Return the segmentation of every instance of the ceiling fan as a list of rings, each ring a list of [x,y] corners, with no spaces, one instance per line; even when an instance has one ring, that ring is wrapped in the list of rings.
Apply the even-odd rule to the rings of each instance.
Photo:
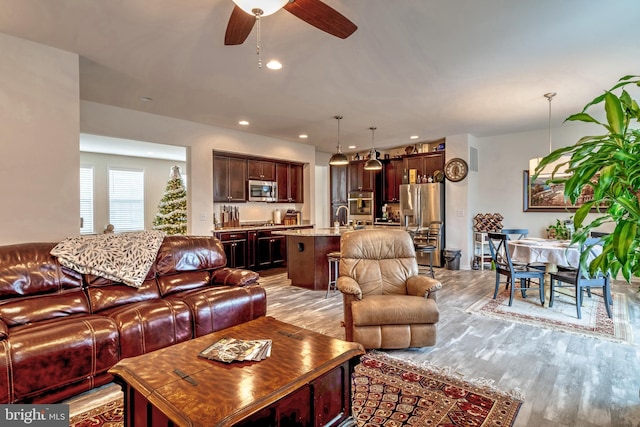
[[[344,39],[356,31],[357,26],[343,15],[320,0],[233,0],[236,5],[230,17],[225,36],[225,45],[238,45],[243,43],[250,33],[256,21],[283,8],[300,19],[331,35]]]

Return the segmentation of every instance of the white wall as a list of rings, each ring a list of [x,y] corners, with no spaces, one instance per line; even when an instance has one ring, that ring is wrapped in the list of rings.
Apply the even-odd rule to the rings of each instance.
[[[2,197],[2,208],[0,212],[0,245],[31,241],[56,241],[68,236],[78,234],[80,226],[79,201],[79,61],[77,55],[24,40],[0,34],[0,150],[0,193]]]
[[[271,212],[276,208],[285,210],[291,208],[302,210],[302,218],[313,223],[315,219],[315,210],[314,189],[316,185],[314,169],[315,159],[315,150],[313,146],[279,140],[230,129],[220,128],[183,120],[84,101],[80,103],[81,113],[81,132],[129,139],[188,147],[187,152],[187,173],[189,177],[188,194],[188,212],[189,220],[188,233],[196,235],[211,235],[214,207],[212,200],[213,189],[212,178],[212,149],[250,155],[258,155],[278,159],[284,159],[309,164],[304,167],[304,205],[286,204],[244,203],[238,204],[241,221],[258,221],[271,219]]]
[[[108,183],[108,173],[109,167],[119,167],[140,169],[144,171],[145,201],[145,229],[150,230],[153,226],[153,221],[158,210],[158,204],[164,195],[167,183],[170,177],[171,168],[175,165],[179,166],[182,173],[186,172],[186,163],[177,161],[103,154],[96,153],[80,152],[80,165],[93,166],[94,172],[94,233],[101,233],[109,222]]]

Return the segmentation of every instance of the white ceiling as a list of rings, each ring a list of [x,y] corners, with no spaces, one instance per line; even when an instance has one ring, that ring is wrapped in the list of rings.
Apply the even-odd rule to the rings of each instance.
[[[234,5],[231,0],[0,0],[0,32],[80,54],[80,93],[82,99],[300,142],[299,133],[309,134],[307,142],[323,152],[335,151],[337,126],[333,115],[342,114],[341,139],[343,146],[355,143],[363,151],[371,146],[370,126],[377,126],[375,141],[378,148],[410,144],[409,135],[419,135],[422,142],[460,133],[484,136],[547,128],[548,104],[542,94],[553,91],[558,93],[552,104],[554,125],[560,125],[567,115],[580,111],[585,104],[627,74],[640,74],[640,39],[636,30],[640,16],[639,0],[324,0],[358,25],[358,30],[344,41],[324,33],[283,10],[262,19],[262,59],[278,58],[285,66],[279,71],[257,68],[255,29],[242,46],[223,46],[226,24]],[[252,122],[246,129],[236,123],[242,118]],[[140,101],[141,96],[153,97],[153,102]]]

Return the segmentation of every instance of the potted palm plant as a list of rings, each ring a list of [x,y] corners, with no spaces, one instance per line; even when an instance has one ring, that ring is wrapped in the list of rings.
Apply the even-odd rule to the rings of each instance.
[[[610,89],[587,104],[581,112],[568,117],[565,121],[579,121],[601,125],[604,129],[603,134],[583,137],[573,145],[557,149],[542,159],[536,170],[536,175],[547,165],[560,160],[549,182],[564,184],[564,195],[574,203],[586,186],[592,187],[593,199],[583,204],[576,212],[573,219],[576,229],[572,242],[583,243],[592,230],[610,222],[615,225],[613,232],[603,238],[603,253],[589,263],[588,268],[592,274],[598,271],[609,272],[615,277],[619,272],[629,282],[632,276],[640,277],[640,237],[638,230],[640,223],[640,207],[638,199],[640,194],[640,107],[626,90],[632,86],[640,87],[640,76],[629,75],[622,78]],[[586,111],[601,104],[606,114],[606,122],[601,122]],[[592,207],[597,211],[596,218],[589,222],[585,220]],[[556,176],[555,172],[565,170],[570,174]],[[587,266],[586,256],[580,261]],[[561,156],[567,156],[568,160],[562,161]]]

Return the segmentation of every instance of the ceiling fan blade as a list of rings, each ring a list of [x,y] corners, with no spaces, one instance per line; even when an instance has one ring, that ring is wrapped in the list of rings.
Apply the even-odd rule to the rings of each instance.
[[[251,32],[256,20],[255,16],[249,15],[237,6],[235,6],[230,17],[225,35],[225,45],[238,45],[243,43]]]
[[[319,0],[294,0],[282,7],[297,17],[323,31],[340,38],[345,39],[358,29],[356,25],[340,13],[326,4]]]

